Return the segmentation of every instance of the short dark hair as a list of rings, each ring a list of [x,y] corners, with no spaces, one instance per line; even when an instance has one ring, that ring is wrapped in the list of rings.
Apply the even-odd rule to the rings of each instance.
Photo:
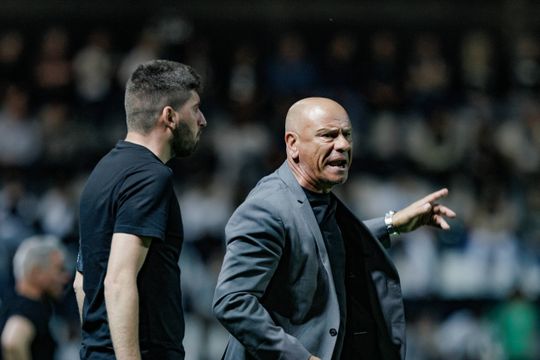
[[[178,62],[163,60],[151,60],[138,66],[127,82],[125,94],[125,101],[126,119],[128,131],[147,133],[154,127],[157,118],[163,107],[170,106],[176,109],[184,104],[190,97],[191,89],[200,92],[202,87],[199,73],[189,66]]]

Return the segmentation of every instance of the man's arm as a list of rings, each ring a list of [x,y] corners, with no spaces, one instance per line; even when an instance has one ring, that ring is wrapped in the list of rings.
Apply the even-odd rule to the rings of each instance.
[[[456,214],[452,210],[435,202],[448,195],[448,189],[442,189],[425,196],[425,197],[394,213],[392,217],[392,225],[399,233],[403,233],[413,231],[418,228],[425,225],[431,226],[445,230],[451,229],[445,218],[455,218]],[[382,243],[385,248],[391,247],[391,240],[384,217],[364,221],[364,223],[376,238]]]
[[[33,324],[25,317],[18,315],[14,315],[9,318],[2,333],[1,338],[3,356],[5,360],[31,360],[31,343],[35,336],[35,329]]]
[[[120,233],[114,233],[112,239],[110,254],[104,285],[105,300],[111,336],[116,357],[119,360],[136,360],[141,358],[139,343],[139,301],[137,285],[137,275],[143,264],[151,242],[150,238],[142,238],[135,235]]]
[[[252,199],[236,210],[228,223],[225,231],[227,244],[226,253],[215,291],[213,308],[215,316],[230,333],[257,359],[277,358],[285,360],[309,360],[311,354],[295,337],[285,332],[283,328],[277,325],[260,301],[273,277],[282,255],[285,239],[285,231],[282,223],[270,204],[260,199],[256,201]]]
[[[389,234],[384,221],[384,217],[379,217],[381,218],[376,218],[364,221],[362,222],[386,249],[391,247],[391,242]]]
[[[74,292],[75,292],[80,318],[81,323],[82,325],[83,317],[83,307],[85,295],[83,288],[83,274],[78,271],[76,271],[75,278],[73,284]]]
[[[395,213],[392,217],[393,226],[397,228],[400,233],[413,231],[419,227],[426,225],[431,226],[445,230],[449,230],[450,227],[445,218],[456,218],[456,213],[447,207],[437,203],[438,200],[448,195],[448,189],[444,188],[430,194]]]

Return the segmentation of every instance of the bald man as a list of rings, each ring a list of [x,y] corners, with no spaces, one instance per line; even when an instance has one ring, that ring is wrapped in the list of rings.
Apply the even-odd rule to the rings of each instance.
[[[234,213],[226,226],[226,252],[214,298],[214,314],[232,335],[223,358],[234,360],[251,359],[309,360],[366,359],[405,359],[405,323],[399,276],[386,251],[393,237],[400,233],[411,231],[425,224],[449,230],[445,217],[455,217],[455,212],[435,202],[449,193],[446,189],[439,190],[397,212],[389,211],[384,217],[362,222],[331,192],[333,187],[346,181],[352,158],[352,128],[346,111],[341,105],[327,98],[309,98],[298,101],[291,107],[286,117],[285,136],[287,159],[279,169],[262,179]]]

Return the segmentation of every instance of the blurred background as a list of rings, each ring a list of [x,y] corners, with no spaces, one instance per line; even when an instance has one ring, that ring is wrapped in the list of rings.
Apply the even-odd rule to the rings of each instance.
[[[194,157],[172,161],[186,234],[181,264],[187,323],[185,344],[188,360],[220,359],[228,336],[211,314],[211,300],[223,253],[223,228],[230,215],[260,177],[274,170],[284,159],[283,129],[285,112],[292,103],[304,96],[327,96],[339,101],[347,109],[354,127],[354,161],[349,181],[336,191],[362,220],[383,215],[388,209],[398,209],[443,185],[451,190],[444,202],[459,214],[449,233],[424,229],[405,236],[390,249],[402,279],[408,325],[408,359],[540,359],[540,101],[540,2],[533,0],[284,1],[199,0],[195,1],[130,1],[126,0],[62,1],[1,0],[0,7],[0,296],[12,288],[11,259],[20,241],[36,233],[58,236],[68,249],[72,273],[78,245],[78,198],[86,179],[98,160],[126,135],[123,101],[124,84],[137,64],[153,58],[165,58],[191,64],[205,80],[202,108],[209,124]],[[58,359],[78,359],[79,323],[72,288],[56,307],[53,330],[59,342]]]

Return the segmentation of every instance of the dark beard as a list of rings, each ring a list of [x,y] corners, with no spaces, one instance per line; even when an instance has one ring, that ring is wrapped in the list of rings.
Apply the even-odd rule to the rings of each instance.
[[[183,123],[179,123],[177,127],[173,130],[173,139],[171,144],[172,154],[173,157],[184,157],[188,156],[192,154],[196,148],[198,142],[196,137],[191,133],[190,129],[187,125]]]

